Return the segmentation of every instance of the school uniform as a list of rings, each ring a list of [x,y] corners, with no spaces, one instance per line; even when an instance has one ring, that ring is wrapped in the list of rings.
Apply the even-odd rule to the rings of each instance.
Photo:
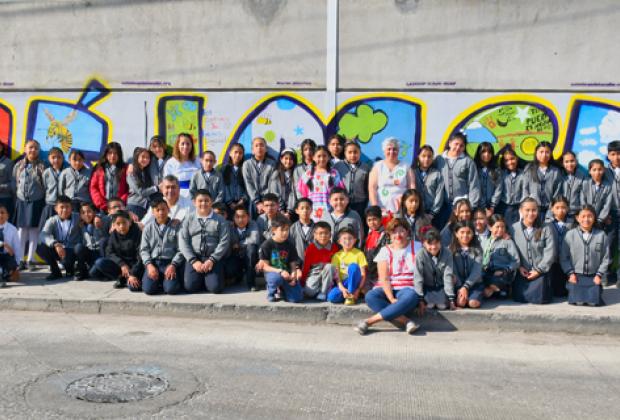
[[[366,238],[363,250],[368,263],[367,276],[366,282],[364,288],[365,293],[372,289],[378,280],[378,275],[377,266],[375,259],[380,251],[389,241],[389,238],[382,225],[379,230],[374,231],[370,230]]]
[[[482,261],[483,279],[485,287],[493,285],[497,286],[500,290],[500,296],[507,297],[513,283],[515,276],[520,265],[520,257],[518,249],[512,239],[496,238],[490,237],[482,243],[482,248],[483,254]],[[499,271],[499,275],[494,274]]]
[[[184,258],[178,246],[178,234],[181,226],[168,218],[165,223],[159,224],[154,220],[144,226],[139,251],[141,259],[145,268],[141,283],[142,289],[145,294],[178,294],[182,289],[184,269]],[[174,279],[166,280],[163,275],[170,264],[174,267],[176,274]],[[157,268],[158,276],[156,279],[149,277],[146,267],[152,263]]]
[[[468,290],[468,299],[482,302],[483,298],[484,286],[482,279],[482,252],[480,248],[474,247],[470,247],[466,249],[461,248],[452,253],[453,259],[453,271],[455,279],[455,290],[457,291],[462,287]]]
[[[15,203],[14,200],[14,192],[12,188],[12,179],[14,163],[10,158],[3,154],[0,157],[0,203],[6,207],[9,214],[9,220],[11,220],[14,210]]]
[[[444,183],[444,203],[438,223],[441,226],[445,225],[452,211],[454,200],[459,197],[467,196],[473,208],[477,208],[480,202],[481,194],[480,183],[476,166],[472,159],[464,153],[455,159],[447,158],[447,152],[435,158],[435,165],[440,172]]]
[[[326,222],[330,225],[332,234],[332,242],[337,243],[338,239],[338,232],[345,227],[353,230],[354,235],[357,239],[357,246],[361,246],[363,243],[364,233],[363,228],[363,224],[359,215],[355,210],[347,209],[345,213],[340,216],[336,216],[333,211],[329,212],[324,212],[320,220]]]
[[[563,171],[561,178],[561,194],[568,199],[569,209],[567,221],[573,221],[582,204],[581,197],[582,185],[587,178],[579,168],[578,168],[574,174],[568,174]]]
[[[442,246],[445,247],[449,247],[452,241],[453,237],[453,224],[449,223],[447,223],[440,232],[440,241]]]
[[[330,241],[327,245],[323,246],[313,241],[305,251],[301,282],[305,297],[314,298],[321,294],[322,300],[326,299],[333,282],[335,272],[338,268],[332,265],[332,257],[340,250],[337,245]]]
[[[582,183],[581,199],[582,203],[591,205],[596,210],[596,218],[599,226],[603,226],[605,220],[610,215],[611,211],[613,197],[612,196],[612,186],[605,178],[598,186],[591,178]]]
[[[272,173],[269,183],[269,192],[278,196],[279,200],[279,212],[286,213],[295,214],[294,211],[296,201],[295,186],[292,172],[283,174],[284,182],[280,180],[280,171],[276,170]]]
[[[366,163],[359,162],[354,165],[342,159],[333,167],[338,171],[343,182],[349,199],[349,208],[355,211],[362,217],[368,205],[369,198],[368,191],[369,175],[372,168]],[[368,230],[364,229],[364,234]]]
[[[299,181],[304,175],[306,173],[312,169],[312,163],[308,164],[304,163],[301,163],[294,167],[293,173],[294,185],[298,185]],[[296,195],[296,199],[302,198],[299,192],[300,191],[295,190]]]
[[[104,256],[105,249],[109,236],[109,230],[111,222],[108,215],[101,215],[103,226],[100,228],[95,228],[94,223],[88,224],[81,223],[81,231],[82,241],[75,246],[75,252],[78,263],[78,276],[82,279],[88,278],[89,271],[94,265],[97,259]]]
[[[188,197],[180,196],[175,204],[171,206],[169,204],[169,218],[177,220],[180,222],[184,220],[187,214],[194,211],[194,205],[192,201]],[[151,208],[150,208],[140,222],[144,225],[153,220],[154,220],[154,216]]]
[[[552,166],[548,166],[544,172],[539,166],[537,168],[531,163],[523,170],[523,198],[528,197],[532,197],[537,201],[539,208],[539,219],[543,221],[554,197],[560,195],[562,186],[561,173],[557,167]],[[534,167],[536,175],[531,172]]]
[[[256,224],[258,228],[261,243],[271,238],[272,236],[271,225],[271,221],[265,213],[262,213],[256,220]]]
[[[424,247],[416,254],[413,278],[416,292],[419,297],[424,299],[429,304],[435,305],[439,307],[449,307],[449,302],[454,302],[456,298],[454,288],[453,258],[452,254],[446,247],[442,247],[438,256],[432,256]]]
[[[0,225],[0,242],[9,245],[12,249],[15,255],[9,255],[4,245],[0,249],[0,267],[2,270],[0,281],[7,281],[9,278],[11,273],[18,268],[18,264],[21,260],[23,256],[23,250],[21,249],[17,230],[15,226],[8,222],[3,225]]]
[[[154,183],[150,177],[150,174],[144,171],[139,174],[134,171],[132,175],[127,174],[127,182],[129,190],[127,201],[127,209],[135,214],[140,218],[144,217],[149,207],[149,201],[151,196],[159,191],[158,185]]]
[[[410,239],[415,242],[422,242],[418,237],[419,232],[422,227],[427,226],[431,224],[431,220],[429,215],[425,215],[421,217],[417,217],[409,215],[403,215],[402,212],[397,215],[397,218],[402,218],[407,221],[410,227]]]
[[[607,235],[602,230],[594,228],[591,232],[584,232],[579,226],[567,232],[561,247],[560,264],[567,276],[573,274],[577,275],[577,284],[566,282],[569,303],[586,303],[592,305],[602,305],[602,286],[594,284],[593,279],[597,274],[602,279],[606,276],[610,261],[610,255]]]
[[[267,155],[264,160],[260,162],[253,157],[243,163],[242,172],[244,182],[250,203],[250,217],[255,220],[258,215],[255,205],[262,201],[262,197],[269,192],[269,184],[272,174],[275,170],[275,162],[270,158]]]
[[[299,220],[291,225],[289,232],[289,240],[295,248],[297,253],[301,260],[303,265],[303,258],[305,251],[309,246],[313,240],[314,236],[314,223],[311,219],[309,225],[304,225]]]
[[[73,275],[75,271],[75,264],[76,260],[75,247],[82,241],[81,230],[79,224],[79,215],[72,212],[70,218],[63,220],[57,215],[54,216],[47,220],[39,236],[39,244],[37,248],[37,252],[50,267],[51,273],[57,277],[61,277],[61,272],[57,262],[61,260],[54,247],[58,242],[64,247],[66,255],[62,262],[65,268],[67,276]],[[83,264],[78,261],[78,265]]]
[[[43,162],[39,160],[31,163],[24,158],[14,164],[13,171],[13,186],[16,196],[16,203],[13,224],[18,228],[25,228],[38,227],[43,209],[45,205],[45,187],[43,181],[43,173],[45,169]]]
[[[240,167],[232,166],[230,168],[230,178],[229,183],[226,183],[225,173],[226,167],[221,172],[222,178],[223,200],[226,205],[230,208],[241,200],[244,200],[244,205],[247,209],[249,199],[248,197],[243,179],[242,171]]]
[[[258,227],[255,221],[249,221],[248,225],[242,229],[232,224],[230,233],[231,251],[226,260],[226,267],[231,269],[226,272],[230,276],[236,278],[239,283],[242,279],[245,286],[249,289],[256,287],[256,272],[255,267],[258,262],[258,250],[262,241]]]
[[[513,297],[516,302],[541,304],[550,302],[552,293],[549,272],[556,257],[556,250],[554,237],[549,226],[542,226],[538,239],[536,233],[537,229],[527,229],[523,223],[519,222],[513,225],[511,229],[511,235],[519,253],[521,267],[529,271],[534,270],[541,274],[535,279],[531,280],[526,279],[517,271],[513,287]]]
[[[113,197],[119,197],[126,204],[129,191],[127,181],[127,164],[120,168],[106,164],[96,167],[92,170],[89,188],[91,199],[96,208],[102,211],[107,211],[107,200]]]
[[[159,185],[162,180],[163,180],[164,176],[164,169],[165,165],[170,158],[170,156],[166,156],[162,159],[158,159],[154,154],[151,154],[151,159],[148,167],[148,171],[151,179],[154,185]]]
[[[204,189],[208,191],[211,196],[213,203],[219,202],[223,202],[222,178],[218,171],[214,169],[208,173],[202,169],[194,173],[190,181],[190,193],[192,198],[194,198],[198,190]]]
[[[127,233],[123,235],[116,231],[111,233],[106,245],[105,253],[105,257],[98,258],[89,273],[92,278],[97,278],[105,280],[119,280],[122,265],[128,265],[130,274],[140,279],[142,276],[144,267],[140,258],[139,251],[141,240],[141,231],[136,223],[132,223]],[[129,286],[129,290],[134,291],[139,291],[142,289]],[[121,284],[125,282],[125,280],[121,280]]]
[[[40,230],[43,228],[47,220],[56,215],[55,206],[57,198],[59,194],[59,178],[62,170],[56,170],[51,167],[47,167],[43,173],[43,183],[45,190],[45,203],[38,226]]]
[[[491,234],[489,229],[488,228],[481,232],[475,231],[475,234],[480,244],[482,244],[490,238]]]
[[[440,171],[439,171],[434,167],[429,168],[427,171],[423,171],[418,167],[414,168],[416,188],[422,195],[423,199],[423,206],[425,213],[431,217],[434,225],[444,203],[445,195],[443,191],[444,187],[444,182]]]
[[[554,238],[556,258],[553,263],[550,273],[553,296],[559,297],[563,297],[567,295],[566,283],[567,277],[560,265],[560,257],[562,244],[565,236],[571,227],[571,225],[565,222],[561,222],[553,218],[548,224],[551,228]]]
[[[184,278],[184,287],[187,292],[192,293],[204,290],[214,293],[220,293],[224,290],[223,266],[222,262],[228,253],[230,246],[230,228],[226,220],[212,211],[208,216],[198,216],[196,212],[192,212],[183,220],[179,234],[179,247],[186,260]],[[197,261],[204,262],[210,259],[214,264],[212,270],[207,273],[200,273],[195,271],[192,264]]]
[[[501,179],[500,170],[498,169],[494,169],[490,170],[486,167],[478,168],[478,175],[480,182],[480,197],[479,208],[488,209],[494,208],[494,203],[498,202],[501,191],[499,187]]]
[[[522,172],[503,170],[500,176],[500,181],[498,186],[499,194],[495,196],[496,201],[491,204],[495,213],[503,215],[507,226],[511,226],[520,220],[519,209],[520,204],[524,196],[523,176]]]
[[[610,164],[605,173],[606,180],[612,185],[612,205],[610,214],[611,216],[611,224],[607,225],[605,230],[608,235],[608,239],[610,246],[610,254],[613,261],[620,253],[620,178],[620,168],[613,168]],[[614,264],[615,269],[604,282],[606,285],[609,280],[614,281],[620,278],[620,264]]]
[[[79,171],[71,167],[65,168],[61,173],[59,179],[59,185],[58,190],[60,195],[64,195],[68,197],[72,200],[74,211],[79,212],[79,207],[81,203],[91,203],[92,201],[90,195],[89,186],[91,175],[90,169],[84,166]]]

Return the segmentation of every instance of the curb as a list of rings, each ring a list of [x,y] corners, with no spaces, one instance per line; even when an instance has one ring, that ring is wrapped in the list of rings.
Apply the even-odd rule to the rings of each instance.
[[[321,304],[290,304],[282,302],[275,304],[196,303],[161,301],[132,301],[116,299],[79,299],[0,297],[0,310],[33,311],[96,314],[115,314],[145,316],[167,316],[187,318],[322,324],[350,326],[354,323],[370,315],[371,311],[366,306],[347,307],[339,305]],[[620,336],[620,315],[597,315],[589,313],[578,313],[556,314],[540,312],[533,313],[510,311],[487,310],[432,311],[419,320],[424,330],[435,331],[450,331],[461,330],[511,332],[548,332],[587,335],[601,335]]]

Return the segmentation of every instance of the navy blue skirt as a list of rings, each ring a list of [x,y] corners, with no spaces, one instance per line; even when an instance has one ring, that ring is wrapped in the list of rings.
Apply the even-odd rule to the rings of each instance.
[[[56,205],[49,204],[45,204],[45,206],[42,211],[40,219],[39,226],[40,231],[44,226],[47,220],[52,217],[56,215],[55,206]]]
[[[550,276],[547,274],[543,274],[535,279],[530,281],[526,279],[519,273],[517,273],[513,286],[513,299],[518,302],[524,303],[541,304],[551,303],[552,297],[552,290]]]
[[[576,285],[567,281],[566,288],[568,291],[568,303],[574,304],[577,303],[583,303],[591,305],[599,306],[604,304],[602,297],[602,285],[596,285],[593,280],[595,276],[590,276],[578,275]]]
[[[41,216],[45,205],[45,199],[34,201],[30,201],[28,202],[17,199],[13,223],[18,228],[34,228],[38,227],[41,220]]]

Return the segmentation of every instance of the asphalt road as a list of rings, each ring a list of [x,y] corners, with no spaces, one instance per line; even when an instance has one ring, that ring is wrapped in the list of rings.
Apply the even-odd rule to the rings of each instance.
[[[412,336],[391,329],[360,337],[349,328],[338,326],[315,326],[279,323],[213,321],[171,318],[24,312],[0,312],[0,418],[219,418],[228,419],[251,418],[396,418],[515,419],[620,418],[620,339],[612,337],[475,332],[430,332]],[[115,403],[92,403],[73,398],[64,391],[78,379],[109,372],[157,376],[169,386],[165,392],[139,402]],[[114,388],[117,384],[104,386],[106,393],[131,393],[133,388]]]

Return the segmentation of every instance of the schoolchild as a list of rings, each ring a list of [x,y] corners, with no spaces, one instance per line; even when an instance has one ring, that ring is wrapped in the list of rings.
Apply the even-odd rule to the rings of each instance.
[[[231,273],[238,283],[242,283],[251,291],[257,291],[255,266],[258,262],[258,250],[262,240],[257,224],[249,218],[249,213],[246,207],[240,205],[233,210],[233,222],[231,232],[231,250],[227,265],[232,267]]]
[[[64,195],[68,197],[72,200],[73,211],[79,213],[81,205],[81,203],[90,203],[91,201],[89,186],[91,175],[91,170],[84,165],[85,159],[83,152],[77,149],[72,149],[69,155],[69,167],[62,170],[59,179],[59,185],[58,190],[60,195]]]
[[[312,210],[312,202],[307,198],[300,198],[296,204],[295,211],[299,219],[291,225],[289,237],[295,248],[298,256],[304,256],[305,251],[311,243],[314,236],[313,232],[315,224],[311,218]],[[301,259],[301,263],[303,264],[303,259]]]
[[[610,244],[610,257],[612,261],[618,260],[620,253],[620,160],[620,140],[614,140],[609,143],[607,149],[607,157],[609,165],[606,171],[606,178],[612,185],[612,199],[611,222],[607,227],[606,231],[608,235],[608,240]],[[620,264],[616,263],[610,269],[609,276],[603,279],[603,285],[605,286],[609,283],[616,282],[616,287],[620,288],[620,284],[616,281],[620,276]]]
[[[612,201],[612,184],[604,177],[605,169],[603,161],[599,159],[595,159],[590,161],[588,166],[590,177],[582,183],[581,198],[581,203],[590,205],[594,208],[597,218],[596,222],[599,228],[604,228],[611,211]]]
[[[561,267],[560,262],[560,254],[563,241],[566,234],[571,228],[573,223],[568,223],[569,211],[569,203],[566,197],[562,196],[558,196],[552,200],[550,209],[552,220],[547,223],[552,227],[552,231],[556,248],[556,258],[553,263],[550,271],[552,292],[554,297],[563,297],[567,295],[566,283],[567,277]]]
[[[467,307],[474,308],[480,308],[483,299],[484,285],[482,279],[482,251],[477,237],[474,232],[474,225],[470,222],[457,222],[454,227],[454,233],[453,240],[450,246],[450,250],[453,256],[453,270],[455,282],[456,298],[456,306],[463,308]]]
[[[410,238],[417,244],[421,244],[421,240],[419,238],[419,232],[422,227],[431,224],[431,218],[426,215],[423,206],[423,200],[420,191],[413,189],[407,189],[401,198],[399,212],[396,216],[406,220],[411,227]],[[420,247],[416,246],[416,250]]]
[[[167,149],[165,139],[161,136],[155,135],[150,139],[149,146],[149,151],[152,153],[149,168],[149,172],[153,185],[159,185],[164,177],[164,169],[166,162],[170,159],[170,155]]]
[[[339,173],[350,201],[349,208],[355,211],[362,217],[369,201],[368,191],[368,185],[369,175],[371,168],[368,164],[361,161],[361,149],[359,143],[354,140],[346,140],[344,147],[344,160],[336,163],[335,168]],[[364,233],[368,232],[365,228]]]
[[[447,248],[452,241],[453,231],[453,227],[456,222],[472,221],[473,213],[473,209],[470,201],[466,198],[459,198],[454,204],[453,209],[448,222],[442,230],[440,234],[442,246]]]
[[[299,180],[303,175],[305,173],[311,169],[314,162],[313,157],[317,146],[314,140],[308,138],[303,140],[300,146],[301,152],[301,162],[295,167],[294,172],[294,182],[297,187]],[[298,200],[301,196],[297,193]]]
[[[574,221],[576,213],[577,213],[581,206],[581,197],[582,185],[586,178],[586,177],[578,165],[576,155],[574,152],[569,150],[563,153],[560,160],[561,164],[562,181],[561,193],[568,201],[568,211],[567,220],[570,224]]]
[[[97,259],[104,256],[104,253],[110,233],[111,220],[109,216],[105,215],[99,217],[100,222],[98,227],[95,222],[96,217],[96,209],[92,203],[82,202],[80,206],[80,225],[82,238],[82,242],[77,244],[75,248],[76,257],[78,262],[76,276],[75,280],[80,281],[89,278],[89,273]],[[110,206],[116,206],[112,202]]]
[[[364,253],[359,249],[355,247],[357,239],[354,231],[348,227],[342,227],[338,233],[338,242],[342,249],[335,253],[331,260],[331,264],[336,272],[336,286],[329,291],[328,300],[332,303],[343,303],[348,306],[355,305],[363,293],[365,287],[367,263]]]
[[[544,221],[552,199],[561,193],[562,186],[562,182],[560,170],[552,164],[552,147],[550,143],[542,141],[536,147],[534,160],[527,165],[523,173],[523,197],[531,197],[538,203],[539,207],[538,214],[541,221]]]
[[[236,143],[231,146],[228,157],[228,161],[221,169],[223,196],[223,201],[228,207],[230,212],[233,213],[236,207],[241,206],[248,208],[248,198],[242,173],[242,166],[244,162],[244,156],[245,150],[242,144]]]
[[[255,219],[265,211],[262,206],[263,196],[269,192],[269,182],[275,169],[275,163],[272,158],[267,155],[267,144],[265,139],[261,137],[255,137],[252,141],[252,157],[244,162],[242,168],[242,172],[246,190],[249,198],[250,212],[252,219]]]
[[[9,214],[9,219],[10,221],[14,211],[15,203],[14,196],[14,192],[12,188],[12,178],[14,163],[10,156],[10,150],[4,143],[0,142],[0,205],[4,205]]]
[[[474,232],[477,238],[479,243],[481,244],[488,239],[490,235],[490,231],[488,227],[488,219],[486,209],[478,208],[474,210],[472,219],[474,228]]]
[[[275,218],[279,215],[279,200],[278,196],[272,193],[267,193],[262,198],[262,202],[261,204],[263,212],[256,220],[257,225],[261,236],[261,242],[270,238],[272,233],[271,224]]]
[[[59,195],[64,195],[59,193],[59,179],[64,166],[64,156],[62,150],[56,147],[52,147],[48,153],[49,168],[48,166],[43,173],[43,181],[45,189],[45,206],[43,209],[39,223],[39,230],[43,229],[46,221],[56,214],[55,209],[57,199]]]
[[[149,168],[152,156],[151,152],[145,148],[139,147],[135,147],[133,155],[133,169],[131,174],[127,173],[127,181],[129,190],[127,202],[127,209],[136,215],[140,220],[144,217],[149,207],[149,201],[151,196],[159,191],[157,184],[153,182]]]
[[[338,134],[334,134],[329,136],[327,140],[327,147],[329,151],[330,155],[330,162],[332,167],[339,162],[343,160],[344,156],[343,152],[344,150],[345,138]]]
[[[144,226],[139,250],[141,259],[144,265],[144,273],[141,280],[141,286],[144,293],[149,295],[162,293],[169,294],[177,294],[182,290],[184,267],[184,258],[179,248],[178,241],[178,234],[181,226],[173,221],[169,216],[169,206],[162,196],[158,196],[149,203],[155,219]]]
[[[481,243],[483,252],[482,265],[484,285],[484,297],[488,299],[494,296],[501,298],[507,298],[510,294],[515,275],[520,265],[520,258],[519,253],[513,241],[507,234],[507,228],[505,220],[501,215],[496,213],[489,218],[490,237]]]
[[[332,210],[324,213],[321,220],[326,222],[330,225],[332,232],[332,241],[335,243],[338,239],[338,233],[342,228],[347,227],[351,229],[355,235],[357,243],[360,247],[363,243],[364,233],[363,225],[360,217],[357,212],[349,208],[349,197],[344,188],[339,187],[335,187],[330,191],[329,198],[329,202]]]
[[[93,170],[91,176],[90,187],[89,185],[91,199],[96,208],[102,211],[107,211],[108,200],[112,197],[119,197],[126,204],[128,193],[127,175],[126,177],[127,166],[124,164],[122,146],[116,142],[112,142],[107,144],[97,164]]]
[[[421,304],[422,308],[422,312],[427,308],[431,309],[436,308],[440,310],[451,309],[456,309],[454,287],[453,257],[448,248],[442,246],[439,233],[434,227],[426,227],[422,229],[421,236],[423,247],[415,257],[414,279],[416,294],[425,302]]]
[[[17,228],[9,222],[9,214],[7,208],[0,202],[0,241],[2,245],[0,248],[0,267],[2,271],[0,277],[0,288],[5,286],[7,281],[16,281],[19,276],[18,264],[21,260],[23,255],[20,246]]]
[[[478,172],[478,176],[480,181],[481,197],[477,208],[483,208],[489,217],[494,211],[494,206],[498,201],[502,189],[498,188],[500,179],[500,172],[497,166],[494,149],[492,144],[488,142],[482,142],[477,147],[474,159]]]
[[[418,151],[416,163],[414,170],[415,175],[416,189],[423,194],[423,207],[425,212],[431,219],[434,226],[437,227],[438,217],[444,202],[444,182],[441,172],[438,170],[434,161],[434,151],[432,147],[428,145],[424,145]]]
[[[55,208],[56,214],[47,220],[40,234],[39,245],[37,248],[37,252],[44,260],[50,268],[51,273],[47,276],[46,280],[56,280],[62,278],[62,273],[56,261],[61,261],[66,271],[66,277],[73,277],[75,273],[75,264],[76,260],[75,247],[82,241],[79,223],[80,218],[78,214],[72,212],[72,204],[69,197],[60,195],[57,199]]]
[[[305,251],[301,281],[305,297],[325,301],[334,281],[335,268],[332,264],[332,258],[339,250],[338,245],[332,242],[332,236],[330,224],[319,220],[314,227],[313,232],[314,239],[310,244]]]
[[[523,177],[520,160],[514,150],[509,146],[505,146],[500,152],[499,162],[501,170],[500,183],[499,187],[500,191],[498,202],[494,204],[494,213],[502,215],[504,218],[507,226],[511,226],[519,220],[519,206],[524,194]]]
[[[604,231],[595,227],[596,213],[593,207],[589,205],[584,205],[577,215],[578,226],[566,233],[561,249],[560,261],[562,268],[568,277],[568,282],[566,286],[568,290],[568,304],[598,306],[604,304],[602,298],[602,279],[606,275],[610,261],[607,237]]]
[[[190,195],[193,197],[198,190],[207,190],[212,197],[214,203],[223,202],[223,195],[222,180],[219,172],[215,170],[216,156],[214,152],[208,150],[203,153],[201,160],[201,170],[195,172],[192,177],[190,183]]]
[[[556,256],[556,249],[554,237],[550,226],[541,226],[538,204],[535,199],[528,197],[523,200],[520,207],[521,222],[514,223],[510,233],[518,250],[520,258],[520,264],[513,287],[513,298],[516,302],[542,304],[551,302],[552,297],[551,282],[549,273]]]
[[[179,235],[179,247],[185,258],[184,287],[188,293],[194,293],[205,290],[212,293],[220,293],[224,290],[223,260],[229,252],[230,244],[230,227],[227,221],[213,212],[211,196],[207,190],[198,190],[194,198],[196,210],[185,217],[182,223]]]
[[[302,276],[299,260],[295,248],[288,239],[291,221],[284,216],[279,215],[272,221],[271,228],[272,233],[271,237],[262,244],[259,251],[259,257],[265,276],[267,291],[267,300],[270,302],[276,302],[276,293],[280,290],[283,297],[287,302],[297,303],[302,301],[303,297],[303,292],[300,281]]]
[[[293,221],[295,216],[294,210],[296,199],[296,186],[294,182],[294,169],[297,163],[297,159],[296,152],[290,148],[286,148],[280,154],[279,161],[275,170],[272,174],[269,185],[269,192],[274,194],[279,197],[279,212]]]
[[[368,231],[363,248],[368,265],[367,270],[367,279],[365,283],[364,293],[366,293],[375,286],[379,278],[377,268],[377,264],[374,260],[382,248],[388,244],[389,238],[385,231],[382,222],[382,212],[380,206],[369,206],[366,210],[365,215],[366,223],[368,227]]]

